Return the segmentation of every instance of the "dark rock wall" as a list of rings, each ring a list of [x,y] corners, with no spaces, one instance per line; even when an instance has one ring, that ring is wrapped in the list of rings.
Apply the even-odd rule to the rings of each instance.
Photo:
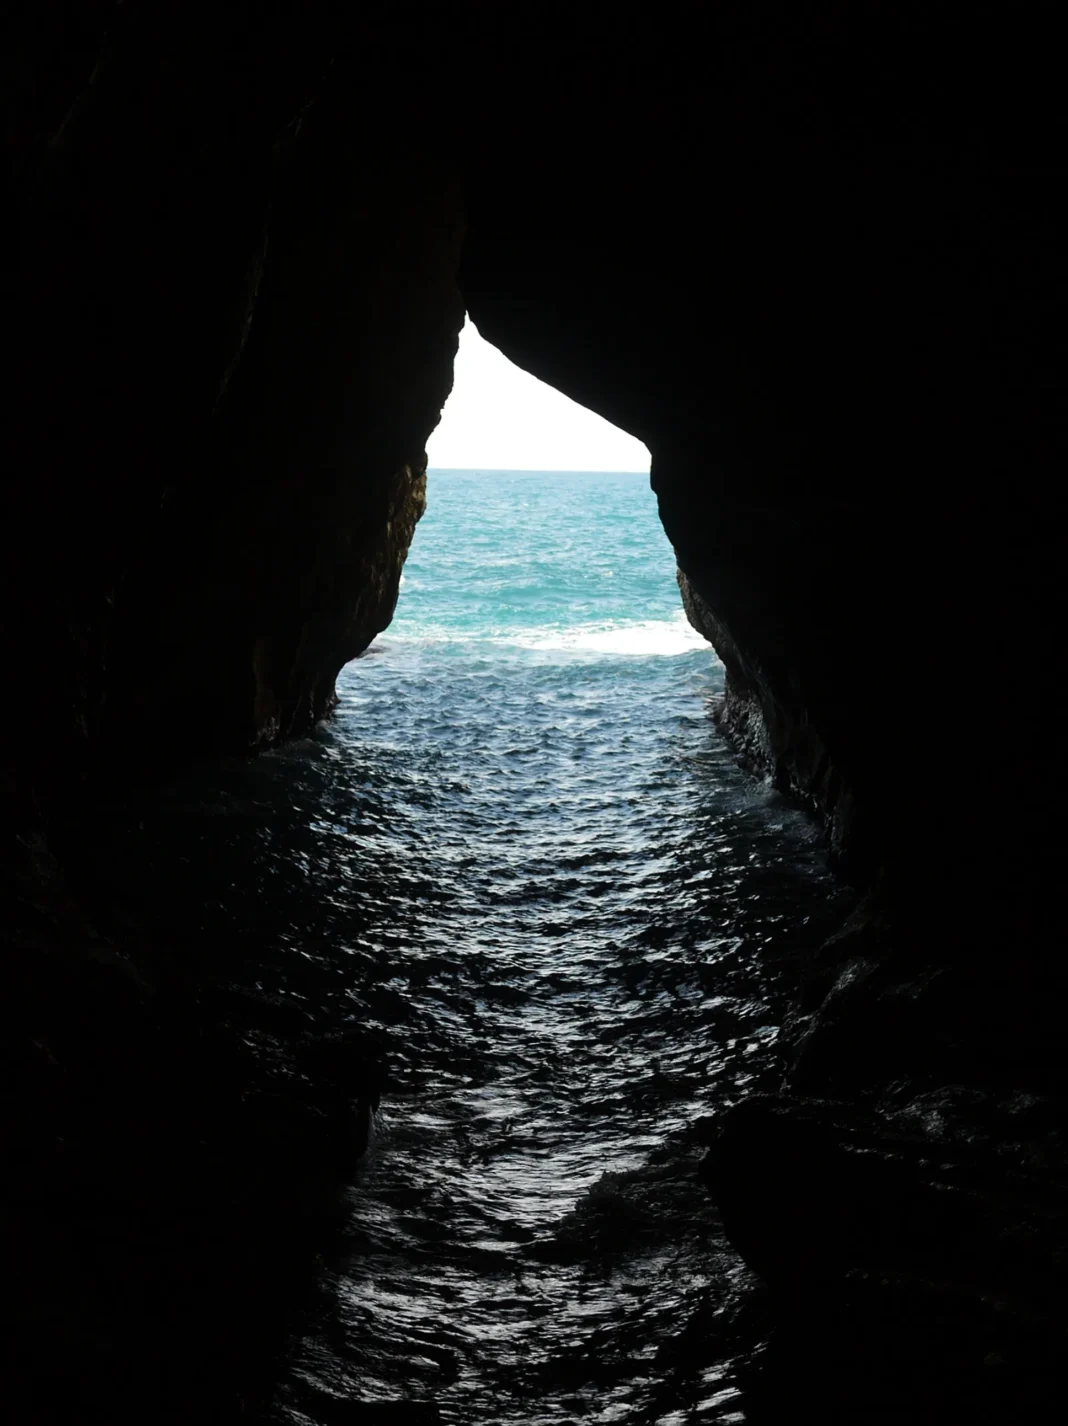
[[[389,622],[409,536],[423,505],[424,446],[451,385],[451,360],[464,311],[455,279],[463,217],[452,157],[446,165],[421,106],[406,103],[398,55],[382,66],[381,46],[326,6],[218,7],[196,5],[114,8],[40,7],[15,20],[6,137],[15,252],[7,270],[5,471],[4,666],[18,695],[5,701],[6,745],[21,747],[14,771],[26,799],[62,800],[100,757],[144,760],[173,745],[237,749],[306,729],[329,708],[334,674]],[[343,32],[350,57],[341,78],[334,61]]]
[[[798,782],[849,788],[868,868],[888,855],[906,862],[920,901],[940,892],[951,863],[960,875],[1043,857],[1049,778],[1062,776],[1057,628],[1061,614],[1057,472],[1063,456],[1063,369],[1056,333],[1065,293],[1051,183],[1063,117],[1043,70],[1041,35],[1022,24],[1006,33],[977,18],[963,32],[941,8],[755,6],[629,30],[590,33],[583,59],[553,68],[552,110],[530,126],[530,94],[490,92],[514,160],[503,174],[492,147],[468,187],[472,227],[462,278],[474,321],[513,358],[634,431],[650,445],[661,514],[684,571],[744,660],[775,739],[791,738]],[[1010,670],[1027,669],[1027,734],[1021,733],[1021,691]],[[1016,808],[1010,819],[978,813],[993,805]]]
[[[960,868],[1042,858],[1049,780],[1064,776],[1057,666],[1062,364],[1056,346],[1063,285],[1053,181],[1064,123],[1033,19],[1006,30],[975,16],[965,32],[938,6],[635,7],[369,7],[357,18],[327,4],[30,8],[14,28],[6,140],[17,252],[9,270],[6,585],[5,665],[20,696],[5,701],[9,745],[31,733],[34,785],[63,783],[99,747],[138,758],[173,739],[232,748],[305,727],[328,706],[333,674],[388,618],[403,531],[416,511],[403,495],[445,395],[462,300],[453,280],[467,211],[462,288],[475,321],[514,359],[649,442],[661,512],[687,578],[743,660],[782,775],[848,813],[858,877],[889,857],[944,876],[947,848]],[[1012,818],[969,815],[981,801],[1019,809]]]
[[[756,775],[769,778],[779,790],[800,796],[827,822],[829,850],[841,874],[863,886],[877,873],[877,850],[858,828],[853,795],[813,724],[805,718],[803,708],[785,706],[775,698],[728,631],[680,568],[677,575],[684,610],[691,625],[715,647],[725,669],[725,692],[715,715],[719,726],[747,767]]]
[[[202,462],[171,495],[154,543],[145,543],[120,608],[115,668],[118,707],[107,728],[114,747],[128,748],[141,727],[164,721],[220,748],[247,747],[305,731],[328,711],[339,667],[362,651],[392,618],[403,560],[425,501],[425,443],[451,387],[451,362],[464,312],[455,278],[462,225],[458,195],[439,168],[418,152],[370,156],[359,151],[358,125],[333,113],[329,95],[304,123],[275,211],[248,336],[213,413]]]

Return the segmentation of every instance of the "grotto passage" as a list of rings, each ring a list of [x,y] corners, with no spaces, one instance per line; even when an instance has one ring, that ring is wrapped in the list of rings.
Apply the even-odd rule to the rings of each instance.
[[[232,771],[222,787],[183,783],[163,809],[138,818],[102,861],[129,870],[134,857],[150,903],[162,899],[151,879],[182,846],[191,863],[163,899],[220,950],[197,993],[245,1037],[252,1083],[264,1078],[319,1107],[328,1088],[313,1056],[323,1038],[354,1036],[353,1050],[386,1066],[375,1145],[344,1197],[341,1223],[277,1389],[274,1410],[290,1422],[330,1422],[339,1402],[434,1402],[447,1423],[639,1421],[741,1420],[737,1359],[747,1344],[729,1329],[747,1274],[716,1228],[697,1174],[704,1116],[773,1081],[772,1041],[798,954],[818,941],[844,909],[825,872],[818,828],[739,770],[708,715],[723,678],[714,654],[686,623],[647,476],[430,472],[428,512],[416,535],[394,624],[340,679],[338,714],[319,734]],[[299,1135],[301,1115],[275,1108],[280,1132]],[[252,981],[236,973],[229,945],[243,945]]]
[[[348,1374],[454,1415],[462,1399],[507,1414],[538,1364],[572,1364],[533,1383],[557,1416],[618,1391],[620,1412],[699,1409],[775,1426],[803,1409],[834,1422],[1006,1424],[1051,1418],[1065,1399],[1066,1187],[1065,661],[1066,123],[1057,9],[757,0],[645,5],[217,3],[42,0],[8,8],[3,41],[4,343],[0,544],[0,1152],[5,1405],[24,1421],[242,1421],[277,1410],[375,1422],[415,1408],[340,1404]],[[554,649],[507,628],[456,676],[455,635],[421,650],[389,628],[465,312],[503,356],[644,443],[688,618],[723,661],[719,730],[769,784],[803,798],[825,823],[833,867],[860,895],[849,916],[811,868],[777,907],[764,856],[817,858],[804,825],[736,772],[699,706],[722,676],[708,653],[607,648],[604,627]],[[558,1326],[554,1290],[586,1263],[540,1261],[583,1245],[618,1283],[659,1251],[687,1131],[708,1216],[761,1281],[748,1309],[724,1323],[713,1294],[689,1317],[681,1355],[652,1329],[662,1289],[647,1293],[641,1345]],[[443,1292],[468,1253],[463,1304],[493,1298],[501,1250],[551,1304],[498,1342],[436,1341],[445,1315],[391,1326],[391,1285],[421,1262]],[[555,1138],[562,1199],[487,1224],[459,1190],[535,1166]],[[565,771],[575,792],[557,843],[541,845],[516,793]],[[534,1065],[551,1091],[526,1118],[521,1077],[548,1016],[576,1052]],[[477,744],[474,715],[450,734],[433,710],[448,683],[515,736]],[[733,973],[767,979],[723,995],[765,1010],[675,1042],[668,1022],[729,1015],[714,987]],[[772,952],[719,968],[767,909],[787,960],[811,931],[796,978]],[[629,1145],[612,1181],[570,1158],[582,1141]],[[426,1181],[388,1183],[413,1127],[425,1135]],[[568,918],[609,932],[553,937],[554,986],[528,942]],[[778,984],[784,997],[774,1094],[760,1070]],[[612,1026],[583,1024],[573,981],[596,980]],[[486,961],[459,960],[480,898]],[[534,691],[517,726],[505,696],[519,670]],[[557,679],[576,669],[600,697],[563,699]],[[417,974],[445,939],[456,979]],[[380,1094],[381,1153],[357,1163]],[[477,859],[449,880],[443,864],[466,837]],[[629,833],[607,815],[641,787]],[[644,1219],[649,1174],[664,1171],[657,1215]],[[740,931],[703,918],[718,894]],[[682,1046],[706,1056],[690,1093]]]

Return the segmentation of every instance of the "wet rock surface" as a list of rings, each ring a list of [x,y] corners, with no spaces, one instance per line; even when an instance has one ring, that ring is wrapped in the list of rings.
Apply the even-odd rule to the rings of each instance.
[[[680,567],[677,580],[689,623],[713,645],[725,666],[725,690],[716,710],[716,721],[746,767],[785,792],[796,795],[825,821],[831,854],[842,877],[863,886],[871,877],[879,849],[858,830],[854,795],[800,704],[789,706],[778,700],[759,670],[750,664],[734,639]]]
[[[18,1421],[236,1421],[255,1417],[260,1399],[270,1395],[286,1326],[310,1289],[312,1263],[339,1219],[338,1193],[366,1150],[381,1078],[374,1045],[329,1035],[271,994],[213,988],[205,966],[187,962],[199,938],[177,918],[168,931],[126,904],[121,929],[73,938],[48,918],[32,918],[5,948],[3,1181],[3,1356],[8,1408]]]
[[[753,1421],[778,1420],[799,1391],[832,1421],[998,1421],[1043,1408],[1058,1391],[1068,1322],[1062,1309],[1065,1265],[1062,1209],[1066,1169],[1063,1112],[1058,1102],[1023,1093],[997,1095],[950,1084],[923,1096],[904,1088],[871,1104],[757,1097],[725,1115],[703,1169],[732,1242],[771,1288],[770,1340],[752,1396]]]

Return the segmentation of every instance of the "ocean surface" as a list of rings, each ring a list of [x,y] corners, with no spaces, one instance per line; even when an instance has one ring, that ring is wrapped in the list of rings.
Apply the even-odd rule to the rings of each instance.
[[[329,1273],[334,1314],[296,1350],[295,1372],[329,1397],[434,1401],[448,1423],[725,1422],[745,1419],[730,1363],[694,1343],[715,1338],[716,1315],[732,1311],[744,1269],[720,1238],[698,1178],[701,1119],[775,1072],[765,1049],[780,1020],[783,965],[830,894],[817,835],[807,819],[738,771],[709,717],[723,674],[712,649],[687,625],[649,480],[642,475],[431,471],[427,513],[414,538],[393,626],[342,675],[337,719],[314,747],[277,754],[309,784],[313,877],[351,954],[350,1014],[379,1026],[389,1047],[389,1076],[372,1157],[349,1194],[355,1251]]]
[[[337,716],[314,737],[256,760],[210,791],[180,788],[208,888],[198,902],[198,929],[244,951],[250,984],[218,990],[246,1005],[243,1038],[266,1059],[286,1048],[267,1011],[298,1017],[302,1033],[353,1031],[370,1038],[385,1070],[372,1147],[344,1190],[338,1243],[322,1257],[315,1300],[294,1336],[272,1410],[279,1421],[440,1421],[463,1426],[562,1426],[575,1421],[669,1426],[746,1420],[733,1324],[749,1292],[746,1271],[724,1240],[697,1172],[714,1112],[778,1078],[773,1043],[801,953],[836,922],[819,833],[802,813],[740,771],[711,720],[722,666],[682,616],[673,558],[645,475],[433,471],[392,626],[340,676]],[[350,1415],[353,1403],[381,1403],[383,1413]]]

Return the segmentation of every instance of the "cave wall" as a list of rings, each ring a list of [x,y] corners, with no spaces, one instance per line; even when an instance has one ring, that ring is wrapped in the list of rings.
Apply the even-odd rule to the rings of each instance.
[[[453,156],[443,154],[421,105],[406,100],[402,56],[381,64],[388,36],[325,5],[104,7],[72,4],[16,12],[10,45],[6,151],[14,244],[7,267],[5,479],[3,662],[14,694],[3,702],[15,822],[62,803],[97,767],[159,762],[167,749],[242,751],[310,728],[330,707],[335,673],[389,622],[407,547],[424,502],[425,443],[448,393],[463,305],[455,279],[463,222]]]
[[[591,25],[585,59],[556,70],[552,109],[531,134],[525,103],[500,101],[515,162],[503,177],[489,149],[468,188],[472,227],[462,277],[473,319],[509,356],[637,433],[650,446],[661,515],[690,585],[714,615],[732,677],[733,721],[747,700],[767,724],[777,771],[836,810],[860,880],[888,858],[906,864],[914,905],[950,900],[965,915],[963,887],[1010,863],[1024,881],[1045,857],[1049,786],[1063,776],[1060,723],[1058,470],[1064,455],[1057,331],[1065,290],[1050,183],[1063,116],[1045,79],[1037,32],[972,21],[963,30],[940,8],[758,6],[674,28],[666,22],[607,37]],[[1027,734],[1020,727],[1021,689],[1011,670],[1027,669]]]
[[[257,747],[307,731],[330,710],[337,671],[366,648],[392,617],[404,558],[426,501],[425,444],[451,387],[451,364],[464,311],[455,276],[463,223],[459,197],[445,170],[417,150],[366,155],[358,150],[360,127],[325,95],[302,125],[291,172],[281,185],[267,232],[265,260],[246,339],[215,407],[199,465],[172,493],[154,540],[145,541],[118,606],[112,677],[116,708],[106,723],[109,751],[128,756],[145,726],[177,731],[221,750]]]
[[[863,881],[889,856],[940,877],[949,846],[958,867],[1042,858],[1050,782],[1061,779],[1057,482],[1063,448],[1056,332],[1063,285],[1051,181],[1064,119],[1044,72],[1041,28],[974,17],[964,31],[940,6],[623,7],[370,6],[357,17],[326,2],[270,8],[31,6],[12,25],[6,146],[16,248],[8,268],[5,605],[10,610],[3,657],[19,695],[3,704],[20,796],[46,801],[99,756],[143,758],[172,744],[243,748],[306,728],[329,707],[333,675],[390,617],[404,544],[419,510],[423,447],[446,394],[462,305],[508,356],[648,442],[662,517],[687,579],[736,657],[728,721],[766,725],[774,771],[837,813],[836,843]],[[1021,688],[995,661],[1011,647],[1011,668],[1026,671],[1028,737],[1020,738]],[[978,820],[967,812],[985,798],[1020,813]]]
[[[965,33],[939,6],[600,7],[370,6],[359,14],[325,3],[257,8],[52,6],[15,16],[5,145],[15,244],[6,270],[8,385],[4,433],[4,747],[9,861],[29,876],[25,839],[86,784],[198,752],[246,751],[307,730],[330,709],[335,673],[387,624],[424,490],[424,446],[446,396],[463,308],[511,359],[642,438],[653,452],[653,482],[691,618],[719,649],[729,673],[721,724],[753,764],[822,809],[844,875],[878,893],[916,960],[996,963],[1009,950],[1059,996],[1058,912],[1047,893],[1063,842],[1051,813],[1064,785],[1062,666],[1063,267],[1053,180],[1064,126],[1039,27],[973,16]]]
[[[513,360],[644,439],[691,616],[721,650],[730,676],[722,723],[775,777],[824,809],[843,868],[860,886],[877,884],[922,956],[997,959],[1007,947],[1052,971],[1057,915],[1046,892],[1063,843],[1049,814],[1064,785],[1061,515],[1064,280],[1054,178],[1065,124],[1038,15],[1007,29],[985,14],[961,27],[943,7],[805,5],[616,7],[370,6],[357,15],[327,3],[260,7],[56,5],[15,12],[5,142],[14,247],[6,269],[8,384],[4,442],[4,735],[9,847],[94,774],[165,762],[175,750],[244,751],[306,730],[329,709],[335,672],[387,623],[423,492],[424,444],[446,396],[463,308]]]
[[[831,861],[841,876],[859,886],[869,886],[880,870],[878,841],[858,823],[854,790],[838,764],[830,756],[820,733],[801,710],[776,697],[718,617],[681,568],[676,572],[683,606],[690,624],[714,646],[724,666],[724,692],[715,710],[717,724],[745,766],[757,776],[767,779],[779,790],[800,799],[824,822]]]

